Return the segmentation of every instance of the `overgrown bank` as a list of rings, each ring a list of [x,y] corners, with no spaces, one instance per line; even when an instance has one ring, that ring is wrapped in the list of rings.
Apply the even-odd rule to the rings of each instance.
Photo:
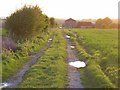
[[[39,35],[35,37],[25,41],[26,42],[20,43],[18,42],[17,44],[19,48],[19,49],[14,52],[11,50],[7,50],[3,49],[1,56],[2,58],[2,62],[1,61],[0,63],[2,63],[2,79],[4,81],[6,80],[15,74],[27,61],[28,63],[29,57],[29,56],[37,52],[44,47],[44,45],[48,42],[48,38],[54,33],[54,30],[50,30],[52,31],[48,31],[48,33],[43,33],[40,37]]]
[[[25,65],[24,64],[26,65],[27,62],[31,61],[30,59],[44,47],[48,42],[48,40],[52,34],[56,31],[51,29],[57,26],[55,24],[54,18],[51,20],[47,15],[43,14],[41,9],[37,6],[25,5],[25,6],[17,10],[8,17],[6,19],[5,23],[5,27],[7,30],[7,34],[5,31],[5,34],[1,32],[2,35],[10,36],[8,37],[4,37],[6,38],[2,41],[6,42],[2,45],[5,45],[1,48],[0,49],[2,49],[1,57],[2,59],[0,62],[1,65],[2,63],[2,70],[0,73],[2,73],[2,82],[6,81],[7,80],[12,76]],[[51,27],[52,24],[52,28]]]

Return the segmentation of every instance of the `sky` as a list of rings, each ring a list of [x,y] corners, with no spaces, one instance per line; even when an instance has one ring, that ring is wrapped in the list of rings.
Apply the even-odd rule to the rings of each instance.
[[[117,19],[118,17],[118,3],[120,0],[0,0],[0,17],[6,17],[12,15],[10,14],[16,11],[16,10],[21,8],[22,7],[26,4],[27,5],[36,5],[36,4],[40,7],[44,14],[45,14],[50,17],[59,18],[68,19],[66,18],[83,19],[95,19],[109,17],[113,19]]]

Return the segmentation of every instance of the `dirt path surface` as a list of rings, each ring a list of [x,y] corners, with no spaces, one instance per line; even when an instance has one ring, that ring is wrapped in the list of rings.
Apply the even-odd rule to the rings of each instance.
[[[75,55],[75,53],[73,49],[71,49],[70,45],[71,47],[71,43],[69,39],[66,39],[68,46],[67,47],[68,59],[67,57],[68,69],[68,84],[67,88],[83,88],[82,84],[81,83],[80,77],[80,73],[77,68],[74,67],[69,65],[69,62],[78,61],[78,59]]]
[[[52,42],[52,40],[51,40],[43,47],[45,48],[43,48],[39,51],[36,53],[34,53],[29,56],[29,60],[17,73],[8,80],[5,82],[9,85],[7,86],[11,88],[12,87],[13,87],[17,86],[23,79],[23,77],[27,71],[31,68],[32,65],[36,63],[38,58],[40,58],[43,54],[46,49],[47,51],[48,46],[49,47]],[[54,38],[54,35],[53,35],[49,38],[52,39]]]

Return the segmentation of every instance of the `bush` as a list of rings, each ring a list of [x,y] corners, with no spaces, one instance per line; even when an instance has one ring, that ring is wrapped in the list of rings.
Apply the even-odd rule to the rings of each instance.
[[[6,23],[6,27],[10,30],[10,35],[14,38],[21,39],[30,38],[30,37],[35,35],[39,32],[41,32],[41,33],[46,30],[46,29],[48,26],[49,20],[47,16],[43,14],[42,13],[41,9],[37,6],[25,6],[21,9],[16,11],[15,13],[11,14],[11,16],[7,17]]]

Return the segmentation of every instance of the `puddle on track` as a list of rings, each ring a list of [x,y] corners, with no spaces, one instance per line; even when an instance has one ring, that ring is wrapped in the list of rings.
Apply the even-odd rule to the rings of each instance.
[[[68,83],[67,88],[84,88],[82,84],[81,83],[80,77],[80,73],[77,68],[70,65],[69,64],[70,62],[74,62],[79,60],[78,59],[75,55],[75,53],[70,46],[71,46],[71,44],[69,40],[67,38],[66,40],[68,45],[67,47],[68,59],[67,57],[68,69]]]
[[[81,68],[86,66],[85,62],[81,61],[75,61],[73,62],[69,62],[69,66],[70,65],[77,68]]]

